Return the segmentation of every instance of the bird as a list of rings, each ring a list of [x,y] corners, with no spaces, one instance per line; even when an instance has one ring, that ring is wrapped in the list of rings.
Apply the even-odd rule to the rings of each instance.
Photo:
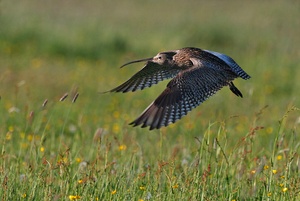
[[[233,84],[233,80],[239,77],[246,80],[251,78],[232,58],[222,53],[212,51],[193,47],[186,47],[181,49],[162,52],[153,57],[131,61],[122,65],[121,68],[133,63],[145,62],[144,67],[125,82],[106,92],[133,92],[137,90],[142,90],[166,79],[171,79],[167,85],[165,90],[142,112],[140,116],[129,124],[133,126],[149,127],[149,130],[158,129],[165,127],[175,122],[183,117],[190,111],[198,106],[225,86],[229,86],[229,89],[237,96],[242,98],[243,96],[239,89]]]

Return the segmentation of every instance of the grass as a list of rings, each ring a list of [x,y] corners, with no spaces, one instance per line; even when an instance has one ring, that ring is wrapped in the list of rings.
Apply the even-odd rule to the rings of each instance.
[[[123,1],[116,4],[109,1],[50,1],[25,1],[21,2],[2,0],[0,4],[0,133],[0,196],[2,200],[228,200],[298,200],[300,195],[299,160],[299,71],[299,3],[275,1],[271,4],[267,2],[250,1],[246,4],[238,1],[223,2],[215,1],[206,2],[156,1],[143,2],[135,1]],[[127,125],[165,88],[166,82],[140,92],[123,94],[98,94],[122,83],[142,66],[136,65],[122,69],[117,67],[128,61],[154,55],[158,52],[187,46],[193,46],[223,52],[233,57],[252,78],[246,81],[239,79],[235,83],[244,95],[244,99],[236,98],[226,87],[175,124],[156,132]],[[61,97],[67,93],[68,97],[61,102]],[[74,96],[78,93],[78,97],[74,103]]]

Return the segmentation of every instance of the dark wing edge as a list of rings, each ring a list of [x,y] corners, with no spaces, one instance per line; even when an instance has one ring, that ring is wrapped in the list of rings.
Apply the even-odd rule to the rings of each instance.
[[[160,128],[168,125],[175,122],[180,119],[184,116],[190,111],[194,108],[198,106],[207,99],[214,94],[223,87],[229,84],[234,78],[228,80],[218,71],[206,67],[202,67],[197,69],[177,76],[169,82],[166,88],[155,101],[151,103],[137,119],[130,123],[130,125],[137,126],[145,127],[149,126],[151,130]]]

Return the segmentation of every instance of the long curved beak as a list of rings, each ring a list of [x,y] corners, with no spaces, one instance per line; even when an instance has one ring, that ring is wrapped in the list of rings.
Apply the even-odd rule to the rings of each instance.
[[[123,64],[120,68],[122,68],[130,64],[141,62],[145,61],[149,61],[153,59],[154,58],[148,58],[144,59],[136,60]]]

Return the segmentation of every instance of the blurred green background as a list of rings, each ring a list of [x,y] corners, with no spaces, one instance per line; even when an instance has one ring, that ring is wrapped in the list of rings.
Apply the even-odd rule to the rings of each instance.
[[[266,105],[270,105],[270,118],[277,118],[289,104],[299,104],[298,94],[299,84],[299,59],[300,51],[298,47],[300,38],[299,2],[293,1],[249,1],[245,2],[235,1],[189,1],[185,2],[177,1],[124,1],[120,2],[104,1],[5,1],[1,0],[1,9],[0,55],[1,63],[1,87],[2,105],[15,105],[26,100],[29,108],[37,107],[36,103],[45,99],[56,101],[59,96],[77,86],[81,96],[77,103],[79,109],[92,115],[101,116],[107,116],[110,112],[105,106],[115,97],[127,107],[120,108],[116,105],[114,109],[120,112],[129,114],[132,119],[164,89],[165,83],[135,94],[118,95],[110,94],[100,95],[96,92],[108,90],[118,85],[127,79],[142,66],[133,66],[120,70],[118,67],[125,62],[135,59],[152,56],[161,51],[176,49],[183,47],[190,46],[222,52],[234,58],[253,78],[248,81],[238,80],[237,85],[246,96],[243,100],[236,98],[226,89],[195,110],[214,114],[208,119],[204,115],[204,121],[214,120],[219,117],[216,111],[223,110],[227,116],[238,114],[250,115]],[[236,107],[221,107],[224,105],[236,105]],[[25,83],[21,86],[17,85],[21,82]],[[16,99],[16,89],[19,93]]]
[[[228,140],[228,151],[257,126],[263,126],[253,144],[254,158],[271,154],[275,131],[279,130],[278,123],[290,106],[300,107],[299,93],[300,85],[300,48],[300,1],[236,1],[179,1],[154,0],[144,1],[132,0],[118,1],[100,0],[102,1],[60,0],[43,1],[37,0],[0,0],[0,127],[1,139],[8,140],[7,133],[13,134],[11,144],[3,144],[3,152],[15,155],[25,161],[34,160],[24,157],[29,148],[23,147],[19,143],[23,135],[47,136],[44,141],[39,138],[31,147],[46,147],[45,157],[55,155],[65,147],[69,147],[74,154],[83,160],[93,160],[96,154],[91,145],[95,131],[99,128],[104,128],[110,142],[118,146],[125,144],[128,151],[143,150],[143,160],[153,164],[169,157],[174,153],[174,147],[179,147],[180,152],[194,153],[198,146],[194,137],[201,138],[213,122],[221,125],[225,122],[224,131]],[[235,84],[244,95],[243,99],[237,97],[226,87],[172,126],[151,132],[146,129],[133,128],[127,124],[136,118],[163,90],[168,81],[144,90],[133,93],[121,94],[99,94],[122,83],[141,68],[143,64],[138,64],[119,69],[123,63],[137,59],[151,57],[162,51],[177,49],[188,46],[206,49],[224,53],[232,57],[252,78],[246,81],[241,79],[236,80]],[[299,113],[291,113],[286,122],[287,130],[299,128]],[[71,103],[72,98],[77,91],[80,95],[75,103]],[[70,95],[63,103],[58,100],[66,93]],[[211,132],[215,138],[218,134],[218,127],[214,127]],[[46,98],[49,102],[45,108],[41,108]],[[157,149],[160,143],[164,143],[164,149]]]

